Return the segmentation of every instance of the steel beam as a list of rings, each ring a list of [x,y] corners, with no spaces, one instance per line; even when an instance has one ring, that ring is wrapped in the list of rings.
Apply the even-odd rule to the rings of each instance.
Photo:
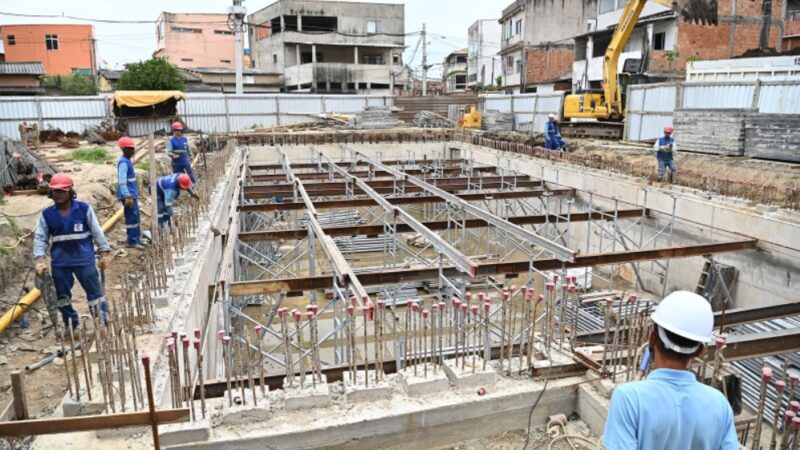
[[[564,196],[575,196],[575,189],[563,189],[506,191],[498,192],[463,193],[456,196],[466,201],[479,201],[497,199],[530,198],[541,197],[547,192],[553,195]],[[278,203],[239,205],[239,212],[253,212],[299,210],[305,209],[305,204],[301,202],[284,202]],[[323,209],[374,206],[374,200],[367,198],[359,198],[355,199],[344,199],[321,201],[314,201],[315,207],[319,210]],[[443,203],[447,200],[434,196],[400,196],[386,199],[394,205],[426,203]]]
[[[441,254],[447,257],[460,271],[465,273],[472,277],[476,277],[477,265],[471,259],[423,224],[402,208],[394,206],[373,189],[365,180],[351,176],[346,170],[335,164],[325,155],[312,146],[312,149],[318,152],[319,157],[323,158],[327,161],[327,165],[344,177],[352,181],[365,193],[387,213],[399,218],[412,229],[421,235]]]
[[[800,329],[794,328],[785,329],[753,334],[739,335],[732,335],[728,337],[723,353],[724,357],[726,361],[731,361],[763,357],[796,352],[800,351]],[[712,345],[707,347],[709,354],[709,360],[713,361],[715,356],[716,347]]]
[[[239,240],[251,242],[293,239],[302,239],[307,237],[307,230],[300,228],[295,229],[248,232],[239,233]],[[330,236],[354,236],[358,235],[377,236],[384,232],[384,225],[353,225],[349,226],[326,227],[322,229]],[[507,221],[519,225],[530,225],[541,224],[550,222],[555,223],[560,220],[560,216],[552,215],[532,215],[509,217]],[[606,219],[611,212],[602,212],[597,211],[590,213],[570,213],[570,222],[582,222],[590,220],[600,220]],[[639,208],[617,210],[617,218],[640,218],[644,212],[650,214]],[[449,220],[436,221],[422,222],[424,226],[432,230],[447,230]],[[483,219],[466,219],[465,224],[466,228],[480,228],[488,226]],[[397,224],[396,229],[398,233],[414,232],[412,228],[405,224]]]
[[[554,258],[534,261],[533,267],[541,271],[615,264],[620,264],[644,261],[687,257],[755,249],[758,243],[757,239],[744,239],[735,241],[707,244],[689,245],[583,255],[576,256],[574,262],[565,262]],[[331,276],[305,277],[239,282],[231,284],[230,295],[235,296],[275,293],[282,291],[301,291],[317,289],[326,289],[332,287]],[[364,285],[394,284],[403,282],[436,279],[439,275],[439,267],[420,266],[386,271],[359,273],[359,280]],[[501,262],[487,262],[478,264],[478,275],[510,274],[527,273],[531,266],[531,260],[524,260]],[[443,268],[445,276],[458,276],[458,270],[451,266]]]
[[[470,214],[482,219],[496,228],[517,237],[527,243],[540,247],[561,261],[570,262],[574,261],[575,252],[568,248],[512,223],[463,200],[458,197],[417,178],[404,173],[379,162],[374,161],[362,153],[352,150],[361,159],[369,162],[372,166],[391,173],[398,178],[403,179],[424,189],[431,194],[438,196],[453,204],[458,205]]]

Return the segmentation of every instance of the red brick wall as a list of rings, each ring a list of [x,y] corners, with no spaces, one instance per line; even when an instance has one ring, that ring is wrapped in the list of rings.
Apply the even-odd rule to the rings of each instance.
[[[791,21],[786,21],[784,24],[784,36],[795,36],[800,35],[800,20],[793,20]]]
[[[527,50],[526,79],[527,84],[547,82],[562,78],[566,75],[571,74],[574,57],[574,50],[570,48],[562,47],[558,48],[535,48]]]

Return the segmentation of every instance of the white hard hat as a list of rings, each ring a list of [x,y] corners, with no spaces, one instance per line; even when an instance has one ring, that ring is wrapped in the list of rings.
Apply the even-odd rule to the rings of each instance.
[[[556,118],[555,114],[551,113],[549,115],[548,113],[548,118],[551,119],[552,119]]]
[[[652,321],[659,327],[659,336],[666,347],[679,353],[686,354],[694,353],[700,345],[714,342],[712,333],[714,322],[714,316],[709,302],[700,295],[687,291],[675,291],[664,298],[659,304],[651,316]],[[680,346],[670,341],[662,330],[668,331],[683,338],[699,343],[690,347]]]

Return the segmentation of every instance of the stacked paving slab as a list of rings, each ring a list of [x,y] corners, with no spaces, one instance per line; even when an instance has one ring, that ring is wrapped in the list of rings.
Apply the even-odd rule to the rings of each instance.
[[[675,111],[674,120],[675,136],[678,142],[678,151],[684,151],[731,156],[744,156],[745,142],[745,119],[749,113],[754,113],[755,109],[682,109]]]

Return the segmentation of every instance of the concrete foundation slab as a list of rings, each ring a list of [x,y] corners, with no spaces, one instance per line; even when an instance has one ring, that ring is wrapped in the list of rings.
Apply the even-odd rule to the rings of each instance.
[[[288,378],[284,379],[284,409],[291,410],[304,409],[325,407],[330,405],[332,401],[329,392],[329,387],[327,383],[327,378],[323,376],[323,383],[318,383],[313,387],[310,376],[306,376],[304,388],[300,389],[300,377],[294,377],[293,382],[293,387],[288,387]]]
[[[164,308],[170,305],[169,304],[168,297],[166,292],[162,293],[156,293],[155,291],[151,291],[151,300],[154,306],[158,308]]]
[[[350,372],[346,371],[343,375],[345,394],[346,401],[351,403],[362,402],[371,402],[389,399],[392,395],[393,385],[396,379],[393,375],[386,376],[379,382],[375,382],[375,371],[371,371],[367,372],[369,384],[365,383],[365,371],[356,371],[354,384],[351,380]]]
[[[259,391],[256,392],[257,398],[256,397],[257,405],[252,396],[252,391],[246,388],[243,399],[241,392],[237,390],[234,394],[234,403],[231,407],[228,402],[223,402],[221,417],[224,424],[231,425],[251,423],[266,420],[270,417],[271,412],[269,399],[261,396]],[[225,398],[227,400],[227,392]]]
[[[406,395],[411,397],[415,397],[443,392],[449,390],[450,386],[450,382],[443,370],[439,370],[436,375],[430,367],[426,378],[424,375],[424,370],[418,366],[417,375],[414,375],[413,367],[407,367],[397,374],[402,388]]]
[[[96,387],[97,390],[93,390],[93,400],[89,401],[87,393],[83,388],[81,391],[81,400],[79,401],[72,397],[67,395],[62,405],[62,412],[64,417],[72,417],[89,415],[102,414],[105,409],[102,396],[102,392],[98,384]]]
[[[483,368],[483,358],[467,358],[463,370],[459,360],[454,359],[446,360],[443,369],[447,377],[456,388],[475,387],[486,387],[494,385],[496,381],[496,373],[492,367],[487,363],[485,371]]]
[[[193,422],[169,424],[159,426],[159,436],[160,444],[166,447],[205,441],[208,440],[211,434],[211,425],[209,419],[201,419]]]

